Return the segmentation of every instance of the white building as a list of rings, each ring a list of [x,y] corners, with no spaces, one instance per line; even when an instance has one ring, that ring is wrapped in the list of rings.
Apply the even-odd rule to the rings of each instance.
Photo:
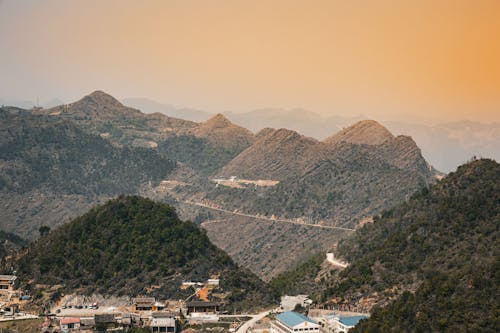
[[[280,314],[276,316],[276,320],[271,323],[271,333],[292,333],[296,332],[309,333],[320,333],[320,325],[315,321],[311,319],[306,316],[292,311],[288,311]]]

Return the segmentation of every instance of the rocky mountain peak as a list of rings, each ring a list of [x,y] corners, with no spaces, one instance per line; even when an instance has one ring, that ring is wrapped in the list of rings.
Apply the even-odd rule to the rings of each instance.
[[[112,96],[102,91],[98,90],[84,97],[79,101],[75,103],[94,104],[99,106],[116,107],[124,107],[122,103]]]
[[[230,120],[228,120],[225,116],[220,113],[218,113],[206,121],[207,122],[201,123],[208,127],[217,128],[225,128],[233,125]]]
[[[356,123],[327,138],[324,142],[328,144],[335,144],[339,142],[345,142],[357,144],[379,145],[389,140],[394,139],[394,135],[379,123],[373,120],[364,120]]]

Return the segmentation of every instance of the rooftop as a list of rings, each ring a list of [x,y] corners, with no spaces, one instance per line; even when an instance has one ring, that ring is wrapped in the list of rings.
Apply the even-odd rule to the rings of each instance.
[[[134,304],[154,304],[156,300],[154,299],[156,298],[148,297],[136,297],[138,298],[134,298],[133,301]]]
[[[317,324],[317,322],[302,314],[291,311],[287,311],[289,312],[284,312],[275,317],[281,322],[289,327],[292,327],[304,322],[308,322],[310,323]]]
[[[196,301],[192,301],[187,303],[187,306],[190,307],[194,306],[195,307],[208,307],[219,306],[222,304],[220,303],[214,302]]]
[[[13,275],[0,275],[0,280],[4,280],[13,281],[17,279],[17,277]]]
[[[362,316],[341,317],[340,316],[339,320],[342,324],[346,326],[353,327],[357,325],[360,320],[368,318],[368,316],[364,316],[360,315]]]
[[[65,317],[60,320],[60,325],[66,325],[71,324],[80,323],[80,318],[70,317]]]
[[[175,327],[175,319],[171,318],[153,318],[151,322],[150,326],[154,326],[171,327]]]

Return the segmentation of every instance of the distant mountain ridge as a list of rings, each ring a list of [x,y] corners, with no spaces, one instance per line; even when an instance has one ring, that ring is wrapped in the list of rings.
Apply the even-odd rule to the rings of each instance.
[[[416,120],[395,120],[389,116],[380,122],[393,133],[411,136],[422,150],[422,154],[434,167],[444,172],[452,171],[459,165],[465,162],[473,156],[488,157],[500,160],[500,152],[497,148],[500,144],[500,123],[494,123],[488,124],[475,121],[462,121],[420,122]],[[256,133],[262,129],[267,127],[291,129],[319,140],[323,140],[353,123],[367,118],[367,116],[359,115],[350,117],[336,116],[325,117],[319,114],[302,109],[277,109],[270,108],[254,110],[247,112],[222,112],[226,117]],[[175,107],[171,105],[159,103],[145,98],[127,98],[122,100],[122,104],[129,105],[146,113],[161,113],[170,117],[183,119],[195,122],[200,122],[209,119],[214,113],[189,108]],[[0,100],[0,104],[11,105],[28,109],[33,107],[36,103],[29,101]],[[64,104],[56,99],[46,103],[41,103],[43,107],[50,108],[58,104]]]

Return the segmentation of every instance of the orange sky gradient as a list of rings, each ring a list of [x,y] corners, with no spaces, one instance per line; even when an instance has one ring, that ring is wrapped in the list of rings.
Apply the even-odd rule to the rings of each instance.
[[[163,102],[211,111],[242,111],[266,107],[301,107],[326,115],[365,115],[375,118],[458,120],[500,121],[500,0],[420,0],[364,1],[360,0],[298,1],[291,0],[251,1],[193,1],[189,0],[169,1],[90,0],[80,1],[0,0],[0,98],[46,100],[56,97],[70,102],[96,89],[101,89],[117,97],[147,97]]]

